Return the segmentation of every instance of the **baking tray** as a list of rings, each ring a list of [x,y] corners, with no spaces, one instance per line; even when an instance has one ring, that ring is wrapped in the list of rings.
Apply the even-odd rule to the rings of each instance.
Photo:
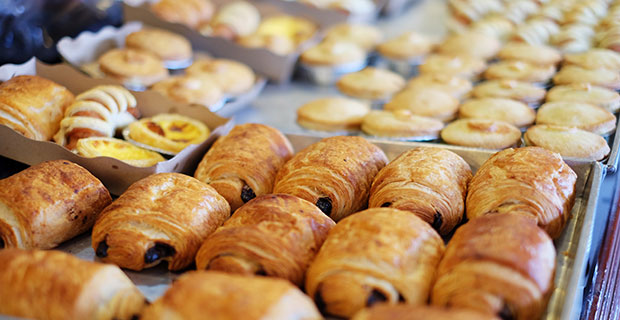
[[[576,186],[576,200],[567,226],[560,238],[554,242],[558,253],[556,261],[555,287],[546,312],[543,319],[577,319],[581,312],[583,292],[586,284],[586,267],[591,248],[595,248],[597,244],[592,244],[593,225],[600,188],[604,172],[600,163],[574,160],[566,161],[578,175]],[[125,272],[151,302],[162,295],[169,286],[181,273],[169,272],[163,263],[156,267],[139,272],[125,270]],[[91,244],[90,235],[84,234],[61,245],[57,249],[90,261],[96,260]],[[440,145],[438,147],[453,151],[465,159],[475,172],[494,152],[474,150],[468,148]],[[370,140],[384,151],[390,160],[412,148],[429,145],[423,143],[401,142],[391,142]],[[296,151],[320,140],[322,138],[300,135],[287,135]],[[0,319],[10,319],[4,317]]]

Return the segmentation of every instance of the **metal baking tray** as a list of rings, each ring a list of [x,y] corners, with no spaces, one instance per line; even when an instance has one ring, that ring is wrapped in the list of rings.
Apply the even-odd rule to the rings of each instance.
[[[578,319],[581,311],[583,291],[586,285],[586,276],[587,262],[592,250],[599,244],[593,243],[593,226],[598,198],[604,171],[600,163],[592,161],[566,160],[578,176],[576,187],[576,198],[569,222],[561,237],[554,242],[558,253],[556,261],[555,287],[546,312],[543,319]],[[169,272],[163,263],[156,267],[139,272],[125,270],[125,272],[149,300],[155,300],[164,293],[174,279],[182,273]],[[61,245],[57,249],[90,261],[96,260],[89,234],[84,234]],[[461,156],[475,172],[494,152],[444,145],[435,146],[453,151]],[[392,142],[369,139],[384,151],[390,160],[412,148],[429,145],[424,143],[408,142]],[[302,135],[287,135],[296,151],[320,140],[321,138]],[[0,317],[0,319],[11,319],[4,317]]]

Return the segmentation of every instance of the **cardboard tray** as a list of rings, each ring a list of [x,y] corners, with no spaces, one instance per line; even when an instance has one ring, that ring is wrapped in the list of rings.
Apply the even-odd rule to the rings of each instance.
[[[119,27],[107,26],[94,33],[89,31],[85,31],[81,33],[75,38],[65,37],[58,42],[57,47],[60,54],[65,61],[93,77],[98,78],[104,78],[105,74],[98,70],[96,62],[99,56],[111,49],[124,46],[126,36],[133,32],[140,30],[144,26],[139,22],[131,22]],[[211,111],[216,112],[220,115],[225,116],[231,116],[237,111],[244,107],[257,97],[265,86],[267,82],[265,78],[258,76],[254,85],[251,89],[244,93],[236,96],[227,98],[223,103],[211,107]],[[195,52],[195,58],[205,53]],[[122,84],[121,80],[111,79],[109,80]]]
[[[152,91],[133,92],[143,117],[147,117],[162,113],[178,113],[201,121],[206,124],[211,131],[209,138],[200,144],[187,147],[171,159],[146,168],[135,167],[113,158],[108,157],[86,158],[78,155],[51,141],[39,141],[27,138],[8,127],[0,124],[0,155],[21,162],[32,165],[50,160],[65,159],[76,163],[86,168],[103,182],[112,194],[119,195],[133,182],[155,173],[166,172],[189,172],[193,170],[206,152],[208,148],[219,136],[227,133],[232,126],[232,122],[211,112],[203,106],[177,104]],[[33,59],[22,65],[7,65],[0,67],[0,81],[5,81],[16,75],[35,74],[51,80],[66,87],[75,94],[85,91],[98,85],[116,83],[108,79],[94,79],[88,77],[66,64],[47,65]]]
[[[329,19],[329,21],[336,21],[339,23],[351,22],[352,23],[373,23],[385,9],[391,4],[395,7],[389,11],[392,12],[398,8],[402,9],[406,3],[413,0],[374,0],[376,7],[372,14],[359,16],[353,15],[346,12],[330,9],[320,8],[293,0],[257,0],[255,1],[271,3],[288,11],[289,10],[294,12],[299,11],[307,11],[316,21],[320,21],[317,19]]]
[[[197,31],[181,24],[168,22],[159,18],[150,9],[149,4],[139,2],[132,5],[124,3],[123,8],[125,22],[138,21],[150,26],[168,30],[183,35],[191,42],[194,49],[208,52],[216,57],[222,57],[240,61],[248,65],[257,72],[278,83],[287,83],[293,75],[295,64],[302,52],[320,40],[321,30],[342,21],[340,15],[323,15],[320,11],[310,10],[305,6],[279,6],[267,1],[257,1],[253,2],[263,17],[273,16],[274,14],[283,13],[308,19],[318,24],[319,30],[315,36],[301,45],[296,52],[285,56],[276,54],[266,49],[245,47],[231,41],[218,37],[204,36]],[[211,0],[217,5],[225,2],[227,0]]]

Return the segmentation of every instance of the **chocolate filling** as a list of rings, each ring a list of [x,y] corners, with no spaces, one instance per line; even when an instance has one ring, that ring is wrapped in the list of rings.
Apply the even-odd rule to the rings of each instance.
[[[5,247],[5,243],[3,239],[3,238],[0,237],[0,249],[6,248]]]
[[[267,276],[267,274],[265,270],[261,267],[260,269],[255,272],[255,275],[263,276]]]
[[[145,252],[144,259],[145,263],[152,263],[162,258],[173,256],[177,251],[171,246],[167,244],[163,243],[157,243]]]
[[[381,207],[389,207],[393,204],[390,202],[386,202],[382,204]]]
[[[516,319],[513,313],[507,304],[504,304],[502,308],[498,314],[498,317],[504,320],[512,320]]]
[[[401,293],[399,293],[398,301],[401,302],[406,302],[405,298],[403,297]]]
[[[332,202],[330,198],[328,197],[322,197],[317,200],[316,205],[322,212],[329,216],[330,216],[332,209]]]
[[[371,306],[379,302],[384,302],[388,300],[386,296],[382,293],[379,291],[375,289],[373,289],[368,298],[366,302],[366,306]]]
[[[246,203],[256,197],[256,195],[252,189],[246,184],[243,185],[241,193],[241,198],[244,203]]]
[[[96,256],[100,258],[102,258],[107,257],[108,253],[107,252],[108,248],[109,248],[106,241],[104,240],[98,244],[96,251]]]
[[[318,287],[316,292],[315,295],[314,299],[317,307],[321,312],[325,313],[326,304],[322,297],[320,287]]]
[[[134,314],[133,316],[132,314],[131,320],[138,320],[140,319],[140,315],[138,314]]]
[[[434,221],[433,219],[432,227],[438,232],[440,232],[440,229],[442,225],[443,221],[442,215],[438,212],[436,212],[434,216]]]

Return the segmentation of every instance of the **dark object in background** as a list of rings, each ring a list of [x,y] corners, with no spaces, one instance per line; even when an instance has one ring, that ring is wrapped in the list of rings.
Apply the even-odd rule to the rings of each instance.
[[[0,0],[0,65],[7,63],[22,63],[35,56],[44,61],[50,63],[61,62],[55,46],[56,42],[65,36],[73,37],[85,30],[96,31],[106,25],[112,25],[119,26],[122,22],[122,2],[115,0]]]

